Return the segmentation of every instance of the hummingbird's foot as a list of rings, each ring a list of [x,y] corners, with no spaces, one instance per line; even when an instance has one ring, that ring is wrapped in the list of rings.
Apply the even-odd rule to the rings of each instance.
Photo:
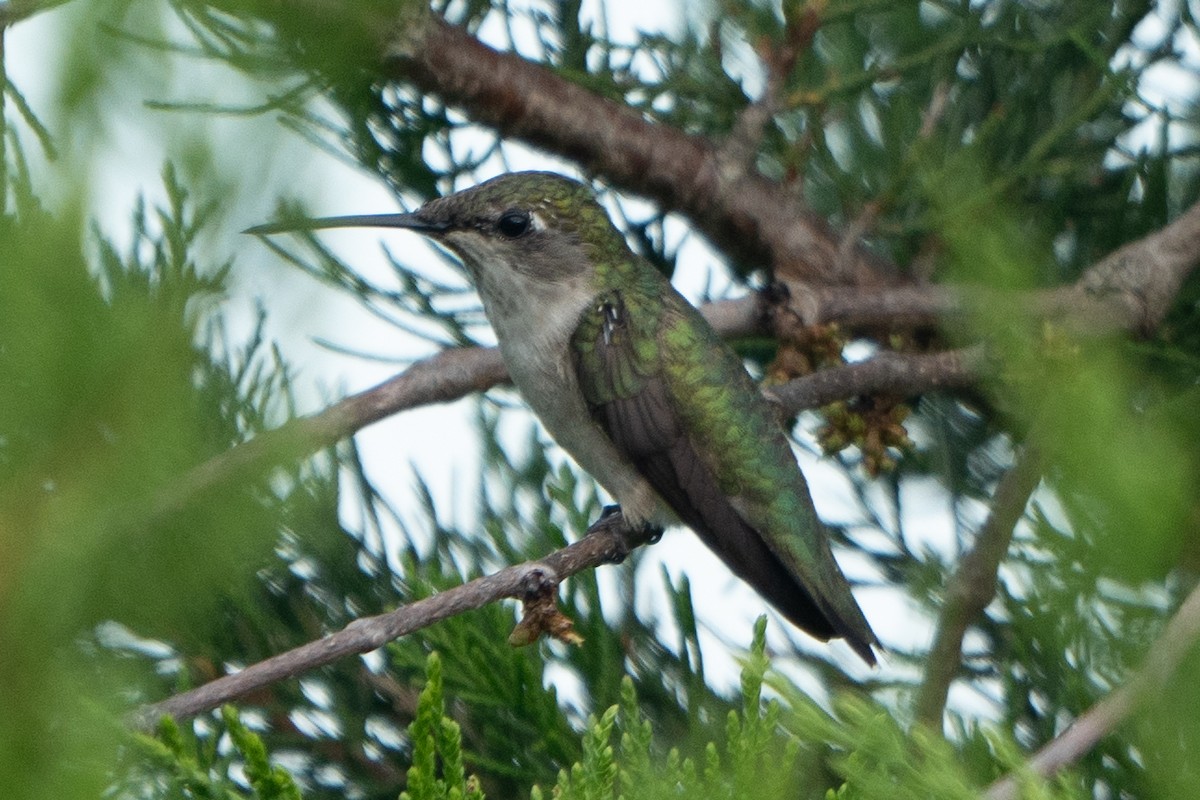
[[[600,516],[586,531],[584,535],[601,534],[618,534],[610,537],[610,547],[605,559],[606,563],[618,564],[623,562],[634,548],[641,545],[657,543],[662,537],[664,530],[661,526],[648,522],[632,523],[624,516],[620,505],[609,505],[604,507]]]
[[[609,545],[608,551],[604,555],[605,563],[617,564],[622,563],[629,553],[631,549],[628,539],[632,529],[625,517],[619,505],[613,504],[604,507],[598,519],[590,525],[584,536],[603,535],[607,537]]]

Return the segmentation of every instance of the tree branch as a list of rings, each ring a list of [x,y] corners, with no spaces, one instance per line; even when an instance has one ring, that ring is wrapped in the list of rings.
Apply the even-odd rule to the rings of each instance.
[[[1077,285],[1080,291],[1091,297],[1102,298],[1125,309],[1122,326],[1147,334],[1154,330],[1170,310],[1183,283],[1200,260],[1200,203],[1196,202],[1172,222],[1161,229],[1118,249],[1090,268]]]
[[[998,569],[1009,547],[1014,530],[1041,478],[1041,460],[1036,450],[1027,447],[1018,454],[1016,462],[1001,480],[996,489],[990,515],[978,532],[972,547],[961,559],[957,570],[948,584],[933,643],[926,659],[927,668],[915,702],[915,719],[940,732],[949,689],[961,666],[962,644],[967,629],[983,612],[995,595]]]
[[[383,46],[386,72],[461,108],[475,121],[494,127],[500,134],[564,156],[622,188],[643,195],[684,214],[724,252],[741,263],[770,266],[777,277],[821,284],[887,285],[895,282],[896,267],[857,244],[848,252],[842,237],[783,185],[735,164],[707,139],[647,121],[639,112],[590,92],[541,65],[491,49],[465,31],[422,9],[403,18]],[[1200,237],[1200,206],[1194,206],[1166,228],[1118,250],[1089,271],[1072,301],[1111,296],[1124,311],[1118,327],[1152,330],[1162,318],[1187,274],[1195,267]]]
[[[818,371],[768,389],[782,404],[785,415],[790,416],[802,410],[817,408],[835,401],[861,395],[880,394],[909,397],[932,391],[967,387],[978,382],[985,355],[982,345],[932,354],[907,354],[884,351],[865,361]]]
[[[581,571],[605,564],[620,563],[632,549],[653,540],[661,531],[630,527],[620,513],[607,513],[591,526],[583,538],[536,561],[515,565],[376,616],[357,619],[339,631],[264,660],[232,674],[135,711],[130,724],[142,730],[150,729],[165,714],[181,720],[210,710],[272,684],[354,654],[368,653],[395,639],[430,626],[442,620],[506,598],[535,599],[554,591],[560,582]]]
[[[461,348],[443,351],[417,362],[398,375],[368,390],[348,397],[316,414],[291,420],[278,428],[260,434],[197,466],[159,493],[149,507],[147,514],[152,520],[179,511],[192,499],[239,476],[255,475],[272,466],[310,455],[351,435],[367,425],[404,410],[459,399],[471,393],[484,391],[507,379],[507,372],[498,350],[491,348]]]
[[[1056,288],[1015,294],[998,292],[987,287],[925,285],[857,287],[787,281],[793,310],[806,325],[836,323],[852,329],[868,326],[905,327],[933,326],[1000,303],[1035,318],[1050,320],[1086,332],[1111,332],[1123,330],[1146,335],[1154,331],[1171,308],[1185,279],[1200,265],[1200,201],[1163,228],[1127,244],[1090,266],[1076,283]]]
[[[867,285],[885,283],[897,270],[859,245],[845,261],[846,275],[833,275],[842,239],[825,220],[806,207],[790,189],[742,167],[733,165],[709,139],[648,121],[640,112],[598,95],[558,75],[545,66],[488,47],[465,31],[426,11],[413,11],[396,25],[384,51],[384,69],[390,77],[410,83],[422,92],[434,94],[464,111],[474,121],[492,127],[505,136],[566,157],[621,188],[653,199],[666,208],[680,211],[721,250],[740,263],[755,267],[769,264],[777,275],[821,282],[842,281]]]
[[[1127,683],[1106,696],[1078,718],[1061,734],[1041,748],[1028,762],[1027,770],[1035,775],[1048,779],[1089,753],[1101,739],[1127,720],[1146,696],[1161,688],[1174,674],[1185,657],[1193,650],[1200,635],[1200,586],[1196,586],[1153,644],[1141,668]],[[991,785],[984,796],[987,800],[1018,800],[1024,770],[1004,777]]]

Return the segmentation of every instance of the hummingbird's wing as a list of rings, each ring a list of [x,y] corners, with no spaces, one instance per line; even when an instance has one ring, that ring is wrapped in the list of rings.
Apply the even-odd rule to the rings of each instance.
[[[579,382],[594,419],[670,507],[736,573],[798,626],[822,641],[841,635],[867,663],[876,663],[871,646],[877,642],[832,555],[805,482],[771,408],[736,357],[695,310],[667,284],[655,284],[655,299],[644,301],[637,291],[613,291],[603,296],[582,318],[573,341]]]

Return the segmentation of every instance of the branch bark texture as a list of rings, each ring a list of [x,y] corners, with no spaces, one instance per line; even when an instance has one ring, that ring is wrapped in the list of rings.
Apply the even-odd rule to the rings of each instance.
[[[607,514],[595,523],[584,538],[537,561],[515,565],[377,616],[357,619],[339,631],[200,686],[136,711],[131,724],[148,730],[165,714],[180,720],[190,718],[278,682],[351,655],[367,653],[397,639],[448,618],[506,598],[523,598],[532,593],[543,595],[548,584],[555,588],[561,581],[585,569],[623,561],[631,549],[652,540],[655,531],[631,528],[620,514]]]
[[[158,495],[150,507],[148,515],[152,520],[179,511],[194,498],[239,476],[255,475],[274,465],[305,457],[352,435],[363,427],[402,411],[417,407],[456,400],[472,393],[485,391],[507,379],[507,372],[498,350],[491,348],[462,348],[442,351],[416,363],[400,374],[372,388],[344,399],[316,414],[295,419],[275,429],[261,434],[194,468]]]
[[[783,411],[790,416],[802,410],[817,408],[835,401],[860,395],[882,394],[905,398],[932,391],[965,388],[978,382],[985,357],[982,346],[929,354],[910,354],[884,352],[865,361],[817,371],[769,390],[781,401]]]

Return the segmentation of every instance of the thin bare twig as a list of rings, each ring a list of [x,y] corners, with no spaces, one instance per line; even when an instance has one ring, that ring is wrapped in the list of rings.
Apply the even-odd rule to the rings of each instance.
[[[631,549],[651,541],[659,531],[630,527],[619,513],[607,513],[594,523],[583,538],[536,561],[515,565],[377,616],[357,619],[339,631],[264,660],[239,671],[138,710],[132,715],[131,724],[141,729],[149,729],[165,714],[181,720],[197,715],[272,684],[351,655],[370,652],[395,639],[430,626],[444,619],[507,598],[542,597],[565,579],[585,569],[623,561]]]
[[[995,595],[998,568],[1008,549],[1015,528],[1040,480],[1041,465],[1037,450],[1028,445],[1018,454],[1016,462],[1000,481],[994,495],[991,513],[977,534],[971,549],[961,558],[957,570],[948,584],[933,643],[926,660],[926,671],[915,702],[915,719],[939,732],[950,686],[960,669],[963,639],[968,628],[983,612]]]
[[[1173,675],[1183,660],[1195,647],[1200,635],[1200,586],[1196,586],[1188,596],[1151,647],[1142,666],[1127,683],[1110,693],[1079,717],[1062,733],[1037,751],[1027,764],[1026,771],[1042,778],[1050,778],[1090,752],[1100,740],[1126,721],[1148,695],[1161,688]],[[1028,773],[1024,771],[1009,775],[993,783],[984,794],[985,800],[1017,800],[1023,776]]]
[[[146,517],[156,519],[177,512],[194,498],[238,476],[257,474],[273,465],[304,457],[351,435],[367,425],[404,410],[458,399],[473,392],[485,391],[507,379],[507,372],[498,351],[493,348],[461,348],[443,351],[417,362],[398,375],[366,391],[350,396],[315,414],[291,420],[278,428],[263,433],[197,466],[158,494],[150,505]]]
[[[784,35],[781,41],[759,42],[759,56],[766,73],[766,80],[761,96],[740,111],[729,134],[717,151],[717,158],[729,177],[739,172],[752,173],[756,171],[756,158],[768,125],[779,110],[780,98],[787,79],[801,53],[809,48],[821,22],[819,11],[813,5],[797,9],[791,4],[784,4],[785,24]],[[719,41],[719,31],[713,30],[713,37]]]

